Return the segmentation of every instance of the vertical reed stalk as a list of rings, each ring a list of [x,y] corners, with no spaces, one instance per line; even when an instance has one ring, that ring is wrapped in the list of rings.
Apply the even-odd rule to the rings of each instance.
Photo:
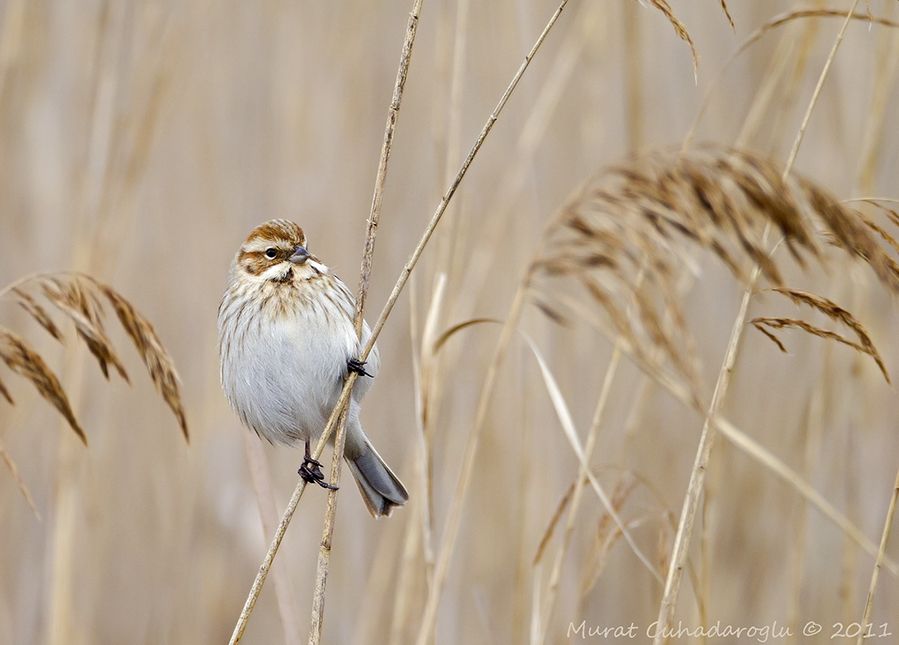
[[[356,334],[361,345],[363,328],[365,304],[370,284],[370,278],[376,237],[380,219],[384,188],[394,135],[411,58],[423,0],[414,0],[409,16],[391,102],[389,107],[366,232],[354,318]],[[337,505],[337,496],[345,443],[347,414],[349,406],[345,404],[338,421],[330,472],[330,482],[335,488],[329,491],[315,579],[309,645],[318,645],[321,639],[326,588]]]
[[[672,551],[670,564],[658,616],[658,632],[654,640],[654,645],[660,645],[664,641],[663,633],[668,627],[673,617],[697,510],[700,500],[709,459],[716,432],[714,420],[719,414],[728,389],[754,288],[760,274],[760,268],[756,264],[746,288],[735,320],[709,408],[706,415]],[[822,70],[788,157],[783,173],[784,179],[788,176],[795,161],[811,116],[831,66],[859,0],[855,0],[844,20]],[[766,224],[762,239],[764,245],[770,229],[770,222]]]

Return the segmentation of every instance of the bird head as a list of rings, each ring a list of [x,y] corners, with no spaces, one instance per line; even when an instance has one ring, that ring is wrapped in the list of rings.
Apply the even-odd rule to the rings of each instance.
[[[295,277],[304,278],[309,274],[320,273],[323,268],[306,249],[306,238],[302,228],[290,220],[276,219],[265,222],[253,229],[241,246],[236,259],[236,270],[248,277],[260,280],[283,282],[291,280]]]

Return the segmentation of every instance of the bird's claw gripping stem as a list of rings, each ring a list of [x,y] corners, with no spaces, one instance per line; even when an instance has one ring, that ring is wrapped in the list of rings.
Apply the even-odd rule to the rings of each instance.
[[[314,483],[325,489],[337,491],[339,487],[325,481],[324,475],[321,469],[322,464],[311,456],[308,442],[306,446],[304,461],[297,472],[306,483]]]
[[[320,466],[317,461],[304,461],[297,471],[301,478],[308,483],[314,483],[325,489],[337,491],[339,487],[326,482]]]
[[[358,374],[360,376],[365,376],[372,377],[372,375],[365,370],[366,362],[354,358],[348,360],[347,365],[348,371]]]

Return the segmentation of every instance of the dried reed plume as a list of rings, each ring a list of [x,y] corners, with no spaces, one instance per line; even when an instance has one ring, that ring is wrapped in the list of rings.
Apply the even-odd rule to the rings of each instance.
[[[612,168],[587,183],[565,206],[550,228],[547,253],[533,264],[534,277],[570,277],[581,283],[599,306],[607,313],[617,332],[633,346],[643,360],[658,367],[660,357],[667,358],[675,372],[696,386],[699,377],[675,284],[683,266],[694,266],[688,241],[712,252],[746,285],[750,263],[758,265],[765,278],[797,303],[807,304],[851,327],[860,340],[850,345],[871,356],[886,373],[878,354],[863,329],[849,313],[821,297],[783,289],[782,258],[769,253],[762,239],[766,225],[779,232],[791,257],[803,267],[811,260],[824,264],[826,242],[851,256],[863,259],[892,292],[899,292],[899,267],[863,215],[843,204],[814,182],[793,174],[784,179],[776,163],[742,150],[706,146],[680,154],[658,151],[623,167]],[[550,289],[537,287],[538,294],[551,301]],[[665,324],[664,315],[671,316],[671,325]],[[635,278],[645,270],[644,280]],[[553,306],[544,301],[542,309]]]
[[[114,310],[120,323],[138,351],[156,388],[175,415],[185,439],[189,438],[187,423],[179,390],[178,377],[172,360],[149,321],[136,311],[132,304],[114,289],[85,274],[75,273],[59,273],[27,277],[1,291],[0,295],[11,294],[28,314],[57,341],[64,342],[64,337],[56,323],[34,295],[38,293],[74,324],[77,333],[96,360],[104,376],[108,379],[110,364],[124,380],[129,381],[127,373],[106,332],[104,322],[104,301]],[[0,328],[0,356],[10,369],[30,381],[38,390],[41,396],[56,408],[80,438],[86,443],[86,435],[77,421],[65,392],[56,376],[43,359],[24,339],[5,328]],[[0,393],[12,404],[11,398],[5,386],[0,382]]]
[[[649,0],[652,6],[662,13],[668,20],[678,37],[687,43],[690,48],[694,74],[694,78],[698,78],[698,68],[699,60],[693,39],[686,27],[673,12],[673,10],[667,0]],[[725,4],[721,2],[729,21],[733,24]]]
[[[769,330],[773,329],[794,328],[801,329],[812,335],[841,343],[869,356],[874,360],[887,382],[890,383],[890,378],[884,362],[863,325],[849,312],[830,300],[804,291],[776,287],[773,291],[788,298],[797,305],[806,305],[820,312],[831,319],[841,323],[853,331],[859,342],[855,342],[836,333],[813,325],[803,320],[779,317],[758,317],[749,321],[753,326],[774,342],[781,351],[787,353],[786,348],[777,336]]]
[[[65,392],[56,376],[44,361],[42,357],[20,337],[7,329],[0,328],[0,356],[8,368],[31,382],[43,398],[56,408],[83,442],[87,443],[86,435],[76,419]],[[4,397],[11,403],[13,402],[6,388],[2,387]]]

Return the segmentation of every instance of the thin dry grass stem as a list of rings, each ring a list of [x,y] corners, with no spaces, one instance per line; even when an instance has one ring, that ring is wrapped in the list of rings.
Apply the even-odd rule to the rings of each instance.
[[[800,475],[729,421],[719,417],[714,421],[718,431],[736,447],[775,474],[821,512],[836,525],[854,542],[869,555],[876,557],[878,552],[878,546],[867,538],[855,524],[817,491]],[[899,564],[886,557],[883,562],[893,574],[899,576]]]
[[[435,568],[434,580],[425,610],[425,617],[420,628],[417,643],[426,643],[432,629],[440,589],[446,573],[461,521],[465,493],[470,482],[481,433],[496,384],[498,373],[512,337],[517,330],[525,300],[530,296],[528,288],[532,275],[530,267],[525,273],[504,322],[483,318],[464,321],[453,326],[438,337],[435,343],[435,353],[454,335],[469,327],[483,323],[502,324],[502,329],[482,387],[476,417],[468,438],[462,466]],[[571,444],[580,462],[581,468],[591,486],[621,531],[632,551],[654,576],[661,582],[661,578],[642,552],[618,515],[611,500],[589,469],[585,452],[578,439],[568,408],[548,367],[533,341],[522,334],[538,362],[547,389],[565,435]],[[532,617],[532,638],[538,640],[545,637],[541,624],[542,614]],[[597,409],[605,408],[602,395]],[[605,388],[610,385],[612,379],[608,379]]]
[[[863,642],[867,630],[864,626],[869,625],[873,608],[873,601],[878,581],[879,573],[884,562],[886,549],[892,529],[896,509],[899,498],[899,469],[897,471],[892,493],[885,518],[882,534],[867,594],[861,624],[864,630],[859,635],[856,642],[859,645]]]
[[[461,471],[457,483],[434,573],[434,582],[431,587],[417,641],[421,645],[428,642],[433,629],[440,592],[448,570],[453,548],[458,535],[467,490],[471,479],[480,438],[495,388],[500,367],[519,322],[528,293],[531,271],[527,270],[516,293],[502,327],[481,391],[475,420],[466,442],[466,448]],[[533,341],[524,336],[540,367],[544,381],[565,434],[571,444],[592,487],[620,528],[631,549],[654,575],[658,575],[642,553],[618,516],[608,496],[589,470],[585,456],[574,429],[570,414],[552,375]],[[485,322],[498,323],[491,319],[473,319],[455,325],[440,336],[435,343],[435,352],[452,336],[465,328]],[[540,638],[543,633],[538,614],[532,624],[532,638]]]
[[[562,536],[550,574],[542,610],[542,619],[543,630],[540,634],[539,644],[545,642],[552,618],[561,578],[562,565],[571,543],[584,487],[590,480],[590,475],[586,470],[586,465],[591,457],[596,444],[596,439],[610,388],[612,382],[616,376],[622,350],[617,345],[608,367],[584,451],[584,459],[574,484],[573,497]],[[611,507],[601,520],[601,524],[611,525],[614,519],[613,514],[619,514],[626,498],[633,486],[623,486],[624,481],[619,483],[610,499]],[[624,535],[625,531],[615,523],[614,527],[618,535]]]
[[[542,628],[539,622],[541,615],[539,609],[541,605],[540,593],[542,588],[541,582],[542,574],[542,563],[538,563],[534,568],[534,572],[532,577],[530,611],[531,620],[529,624],[528,634],[530,640],[536,640]]]
[[[372,330],[368,341],[360,352],[359,359],[365,361],[391,313],[411,274],[463,179],[472,163],[526,70],[569,1],[564,0],[557,8],[513,77],[482,129],[456,175],[438,205],[410,257],[404,266]],[[283,514],[270,546],[261,564],[229,643],[238,643],[244,632],[248,619],[252,613],[261,590],[293,515],[305,489],[305,481],[301,480],[297,485]],[[345,382],[341,394],[313,452],[314,458],[320,456],[337,423],[340,412],[347,403],[357,376],[355,372],[351,372]]]
[[[840,599],[839,615],[854,616],[859,614],[860,610],[857,606],[859,598],[858,585],[859,555],[858,551],[850,541],[844,540],[840,548],[839,568],[840,576],[837,588],[836,595]],[[843,494],[850,519],[857,523],[858,511],[860,504],[856,477],[845,477],[842,482]],[[850,427],[856,424],[850,421],[848,430],[845,434],[841,461],[850,464],[856,461],[856,443],[852,437],[854,433]],[[854,397],[851,389],[854,385],[854,379],[849,381],[846,385],[850,400]]]
[[[703,491],[705,476],[717,429],[713,421],[718,415],[727,393],[755,284],[762,273],[771,276],[764,259],[754,258],[754,265],[751,278],[744,292],[740,307],[732,328],[731,335],[704,422],[672,551],[671,563],[665,585],[665,591],[659,608],[658,625],[661,629],[654,639],[654,645],[660,645],[663,639],[662,634],[668,627],[675,612],[678,594],[698,506]],[[825,80],[859,1],[855,0],[844,20],[821,72],[796,136],[781,177],[783,183],[788,179]],[[836,236],[843,235],[843,245],[859,255],[865,256],[859,244],[853,244],[854,239],[864,239],[868,246],[876,246],[867,239],[848,233],[833,217],[835,201],[820,212]],[[899,284],[899,275],[893,274],[884,266],[885,253],[878,247],[882,260],[872,267],[895,290]],[[765,225],[760,246],[764,247],[773,222],[769,219]],[[781,231],[793,255],[799,257],[782,225]],[[850,217],[842,221],[852,221]]]
[[[877,197],[867,196],[869,197],[860,197],[844,200],[845,203],[861,201],[866,202],[876,206],[878,202],[882,202],[899,204],[899,198]]]
[[[787,158],[784,174],[784,178],[789,175],[799,151],[801,145],[813,111],[817,103],[838,49],[844,37],[855,10],[860,0],[854,0],[852,5],[842,24],[823,68],[818,77],[817,82],[790,152]],[[870,15],[865,17],[870,20]]]
[[[4,98],[8,73],[15,63],[20,53],[24,40],[26,17],[26,9],[27,3],[23,0],[13,1],[6,3],[0,24],[3,28],[0,32],[0,99]]]
[[[730,13],[726,0],[720,0],[720,5],[722,10],[732,29],[735,30],[735,23]]]
[[[589,481],[587,466],[591,460],[610,394],[612,385],[617,375],[622,353],[620,343],[616,342],[606,370],[583,451],[584,455],[575,484],[572,500],[561,541],[557,550],[551,571],[542,611],[544,629],[538,642],[545,642],[547,629],[551,622],[561,576],[562,566],[572,539],[585,483]]]
[[[509,314],[504,322],[482,318],[469,320],[456,324],[439,336],[434,343],[434,352],[439,351],[450,338],[460,331],[482,323],[502,324],[502,331],[483,387],[478,409],[480,413],[469,436],[462,468],[447,527],[447,534],[441,544],[441,555],[445,554],[447,544],[452,545],[457,536],[464,500],[465,488],[470,480],[479,436],[491,397],[500,363],[513,334],[516,330],[527,288],[529,273],[525,273],[525,278],[515,297]],[[639,550],[616,512],[613,503],[587,468],[587,457],[576,436],[568,409],[548,368],[533,342],[524,336],[539,364],[548,390],[561,423],[580,461],[585,481],[589,481],[635,553],[649,568],[654,575],[658,575]],[[440,563],[449,561],[448,557],[438,560],[428,604],[436,607],[434,588],[440,583],[448,565]],[[540,617],[535,615],[532,624],[532,639],[545,639]],[[604,408],[612,378],[607,378],[597,407],[600,412]],[[548,541],[557,521],[552,520],[543,541]],[[418,636],[420,643],[426,626],[424,622]],[[542,555],[542,546],[535,559],[537,566]],[[563,498],[558,513],[562,511],[568,500]],[[568,532],[573,522],[569,516]],[[553,577],[558,583],[558,572]],[[544,610],[543,617],[548,619],[548,615]],[[595,440],[595,431],[590,435]],[[593,427],[599,426],[597,420]]]
[[[466,63],[468,54],[468,17],[470,6],[470,0],[461,0],[456,3],[453,46],[447,109],[448,121],[446,128],[446,152],[444,160],[444,173],[443,182],[448,183],[452,178],[451,172],[458,167],[462,148],[461,130],[463,119],[463,93]],[[459,211],[458,199],[450,210],[450,215],[444,228],[443,244],[439,250],[437,264],[443,272],[452,273],[456,259],[456,250],[462,234],[462,226],[457,217],[453,217],[452,210]]]
[[[0,393],[6,400],[10,405],[14,404],[14,400],[3,382],[0,379]]]
[[[612,507],[619,512],[638,484],[651,494],[658,507],[659,511],[652,511],[627,523],[625,527],[627,531],[646,524],[654,519],[661,519],[659,537],[670,536],[676,528],[675,518],[665,505],[664,496],[647,478],[625,469],[621,474],[612,497]],[[623,536],[622,527],[615,523],[612,515],[607,510],[601,517],[598,524],[597,540],[594,544],[594,549],[587,559],[587,563],[583,568],[577,610],[572,615],[583,615],[586,596],[595,586],[601,576],[609,549]],[[705,603],[700,595],[694,595],[699,616],[704,619],[706,615]],[[666,569],[669,554],[666,546],[663,552],[656,553],[662,571]],[[688,570],[694,589],[700,588],[693,565],[688,561]]]
[[[862,142],[857,183],[858,190],[868,192],[875,187],[877,170],[884,157],[884,148],[889,139],[885,132],[886,124],[893,122],[886,117],[890,114],[890,99],[893,95],[899,81],[899,38],[892,38],[890,43],[879,42],[875,51],[876,59],[875,63],[876,69],[870,106],[867,110],[866,126]]]
[[[489,204],[481,210],[492,214],[489,218],[478,221],[476,238],[469,239],[464,246],[465,253],[456,253],[449,273],[456,276],[453,283],[466,286],[465,297],[451,302],[460,319],[472,318],[475,307],[492,282],[481,280],[481,276],[493,274],[500,255],[494,252],[495,246],[483,240],[501,240],[516,214],[515,204],[521,195],[529,176],[528,169],[532,164],[542,141],[554,122],[553,114],[556,110],[586,48],[604,33],[606,15],[598,5],[582,3],[571,6],[572,14],[568,21],[569,27],[562,38],[556,54],[546,65],[553,72],[541,82],[538,93],[529,106],[529,113],[506,164]],[[435,368],[433,388],[438,394],[429,398],[431,413],[435,415],[442,400],[441,382],[444,376],[443,370]],[[462,347],[442,351],[440,365],[452,365]],[[461,239],[462,225],[452,230]],[[427,568],[429,576],[433,568],[433,558]],[[522,557],[519,563],[526,567],[527,557]]]
[[[755,140],[761,132],[767,133],[772,142],[782,140],[781,132],[785,119],[784,115],[791,112],[804,77],[819,30],[819,24],[815,21],[809,21],[803,26],[801,34],[797,37],[787,33],[782,34],[775,49],[769,58],[768,68],[763,75],[750,108],[745,116],[739,133],[734,142],[735,147],[742,147]],[[776,96],[778,103],[777,110],[773,112],[769,110]],[[692,137],[685,137],[684,146],[688,146]]]
[[[172,86],[173,70],[185,35],[176,31],[177,22],[168,15],[148,10],[138,16],[141,26],[133,31],[132,20],[127,6],[118,7],[111,35],[104,34],[104,68],[98,70],[89,136],[87,191],[81,198],[78,215],[83,232],[73,265],[78,268],[88,268],[94,273],[109,269],[117,252],[118,243],[133,215],[136,190],[146,171],[168,95]],[[152,63],[139,67],[141,74],[136,80],[128,68],[130,39],[144,30],[157,45],[151,53],[155,59]],[[130,94],[123,91],[122,87],[129,88]]]
[[[395,130],[411,59],[422,4],[422,0],[414,0],[409,15],[391,101],[389,106],[366,231],[354,317],[354,324],[359,343],[362,343],[365,304],[368,292],[376,238],[380,219],[384,188]],[[326,587],[330,561],[331,545],[336,515],[338,487],[344,451],[348,408],[344,406],[337,425],[331,464],[329,480],[334,487],[329,493],[320,546],[313,596],[312,616],[310,626],[309,645],[317,645],[321,640]]]
[[[408,629],[408,617],[418,599],[414,580],[416,572],[412,566],[417,559],[421,537],[420,533],[413,530],[407,530],[404,535],[404,541],[399,571],[396,577],[397,581],[396,585],[397,593],[391,600],[393,605],[390,619],[389,634],[386,642],[390,645],[398,645],[405,642]]]
[[[256,602],[267,577],[276,554],[304,491],[306,487],[306,480],[301,480],[296,486],[276,529],[272,542],[262,562],[240,615],[229,643],[238,643],[242,637],[249,619],[255,607]],[[335,406],[327,425],[332,428],[336,422],[336,418],[340,410]],[[312,454],[316,458],[320,455],[324,448],[325,441],[320,440]],[[341,397],[342,401],[338,401],[339,406],[345,405],[349,398],[349,394]]]
[[[799,499],[796,509],[796,523],[792,530],[793,534],[791,549],[791,581],[792,585],[790,615],[790,624],[800,624],[803,613],[802,589],[808,558],[808,550],[807,541],[809,524],[808,517],[808,503],[803,499]],[[821,379],[812,386],[806,401],[802,420],[798,427],[797,441],[802,450],[801,463],[799,473],[804,479],[808,479],[814,459],[817,436],[822,426],[822,404],[825,397],[826,379]],[[829,352],[824,359],[826,364],[829,359]],[[824,372],[829,373],[825,366]]]
[[[577,33],[564,38],[555,57],[550,63],[553,74],[543,82],[527,120],[522,129],[510,158],[515,162],[509,164],[498,184],[496,192],[484,211],[492,214],[490,218],[479,222],[479,239],[495,240],[501,238],[510,225],[510,217],[518,213],[514,207],[525,188],[528,176],[528,170],[536,155],[547,131],[554,122],[554,113],[561,103],[564,91],[577,68],[583,52],[591,40],[602,36],[605,25],[601,19],[606,15],[595,4],[582,3],[573,8],[571,24],[577,28]],[[477,276],[490,275],[499,256],[491,245],[473,244],[471,256],[466,259],[462,275],[458,280],[458,284],[489,286],[487,281],[479,280]],[[473,297],[460,304],[470,307],[463,310],[460,317],[467,318],[473,315],[473,307],[480,297]]]
[[[502,361],[513,335],[523,308],[525,299],[525,289],[522,284],[517,290],[487,370],[478,403],[475,419],[465,443],[465,451],[460,472],[440,544],[434,569],[433,583],[430,587],[416,641],[417,645],[427,645],[435,626],[437,609],[449,568],[451,558],[460,527],[465,504],[465,499],[474,468],[481,432],[486,420]],[[435,344],[435,352],[450,336],[445,332]],[[456,330],[463,329],[462,325],[455,325]]]
[[[410,279],[408,317],[410,355],[412,363],[412,374],[416,425],[414,462],[415,482],[419,488],[411,497],[414,501],[411,507],[418,520],[417,524],[410,522],[403,536],[403,547],[396,573],[395,593],[390,614],[387,644],[394,645],[402,641],[414,600],[418,597],[419,570],[415,567],[424,559],[427,584],[430,584],[430,573],[423,536],[426,531],[430,534],[430,500],[421,500],[422,495],[429,496],[430,484],[430,448],[423,423],[425,400],[428,396],[424,383],[423,366],[425,349],[422,345],[421,335],[418,274],[414,274]],[[439,273],[436,279],[435,289],[442,290],[445,285],[445,274]],[[432,299],[429,310],[435,307]]]
[[[797,305],[804,304],[851,329],[859,341],[854,342],[836,333],[813,325],[803,320],[779,317],[756,317],[749,322],[775,343],[782,352],[787,352],[784,345],[769,329],[798,328],[812,335],[841,343],[869,356],[874,360],[887,382],[890,383],[890,378],[884,362],[863,325],[849,312],[830,300],[804,291],[776,287],[773,291],[787,297]]]
[[[270,476],[262,445],[251,433],[244,433],[244,450],[259,511],[260,523],[264,537],[273,531],[277,520]],[[291,588],[291,583],[286,571],[282,569],[274,571],[274,586],[278,612],[283,631],[285,645],[292,645],[300,642],[300,628],[295,608],[298,606]]]
[[[847,14],[845,10],[825,9],[809,9],[792,11],[776,16],[762,25],[746,38],[740,45],[728,58],[707,87],[698,111],[684,139],[685,149],[693,139],[698,126],[708,107],[713,93],[732,63],[747,49],[759,40],[770,31],[796,20],[808,18],[832,18],[839,17],[844,19],[849,15],[850,20],[861,20],[887,27],[899,28],[899,22],[885,18],[856,13]]]
[[[576,478],[564,492],[546,526],[533,556],[532,563],[535,566],[541,562],[545,551],[552,539],[556,528],[571,500],[578,481]],[[586,482],[586,478],[582,478],[581,486]]]
[[[544,357],[533,340],[526,334],[519,331],[539,366],[542,379],[563,433],[571,446],[580,463],[580,471],[585,475],[593,490],[621,531],[631,550],[657,580],[661,583],[661,578],[653,567],[650,561],[642,552],[618,515],[610,498],[591,470],[584,448],[581,444],[570,410],[558,384]],[[609,378],[604,383],[604,392],[610,387],[613,379]],[[601,400],[597,407],[600,411],[604,406]],[[617,369],[612,369],[612,376]]]
[[[689,46],[691,53],[691,58],[693,66],[694,80],[698,82],[698,72],[699,58],[693,40],[686,27],[676,16],[667,0],[648,0],[650,4],[663,14],[668,20],[678,37],[685,41]]]
[[[420,517],[420,528],[422,535],[422,552],[425,568],[425,578],[428,585],[432,584],[434,561],[432,499],[432,471],[430,443],[434,430],[432,426],[437,416],[437,403],[442,389],[440,385],[439,359],[436,352],[436,337],[446,290],[446,274],[441,273],[437,277],[421,336],[421,344],[418,350],[421,358],[420,381],[419,421],[420,427],[419,443]]]
[[[536,498],[541,483],[538,474],[542,466],[539,455],[530,450],[523,450],[518,469],[513,485],[520,495],[514,513],[518,524],[515,537],[515,543],[509,552],[514,554],[514,569],[512,583],[513,628],[511,634],[511,642],[522,643],[526,640],[529,624],[527,617],[532,611],[530,593],[539,564],[534,566],[532,556],[533,527],[537,521],[536,516],[538,511],[530,501]],[[521,446],[532,446],[539,424],[534,413],[537,408],[537,384],[535,376],[531,371],[523,370],[519,373],[518,394],[521,403],[521,427],[519,438]]]
[[[418,584],[420,571],[417,567],[423,560],[426,584],[430,584],[433,566],[433,554],[431,508],[430,422],[432,407],[432,376],[435,369],[431,347],[445,292],[446,275],[440,272],[436,277],[423,328],[419,322],[418,290],[416,286],[417,274],[411,275],[409,293],[409,321],[413,384],[415,394],[416,450],[413,457],[416,482],[420,488],[412,496],[412,508],[419,522],[409,522],[403,537],[399,565],[386,565],[394,569],[396,580],[391,601],[392,606],[387,643],[402,643],[412,607],[419,597]],[[368,633],[360,623],[357,634]]]
[[[623,20],[625,59],[626,68],[625,73],[626,90],[624,99],[626,108],[627,130],[627,147],[630,154],[637,154],[643,147],[645,138],[644,113],[644,106],[643,50],[645,45],[639,17],[639,6],[631,2],[623,4]]]
[[[394,539],[386,539],[378,540],[377,545],[368,557],[371,566],[364,576],[364,585],[354,587],[360,596],[370,600],[366,605],[366,611],[359,613],[351,629],[346,631],[352,635],[347,640],[353,644],[372,643],[379,645],[389,645],[393,642],[383,636],[385,627],[392,628],[392,613],[400,602],[403,584],[400,579],[406,575],[419,573],[410,565],[418,558],[420,534],[414,528],[414,523],[408,522],[402,534]],[[415,458],[410,454],[404,461],[404,466]]]
[[[17,465],[8,452],[2,442],[0,442],[0,456],[3,460],[25,501],[38,521],[42,519],[40,514],[37,508],[30,490],[21,476]]]
[[[717,428],[713,423],[720,411],[736,361],[737,351],[754,285],[761,272],[760,265],[756,265],[749,283],[744,293],[737,316],[733,325],[722,365],[704,421],[696,454],[671,554],[670,564],[658,616],[658,624],[662,632],[667,629],[675,612],[678,595],[698,507],[703,490],[706,471]],[[664,641],[660,632],[654,640],[654,645],[658,645]],[[769,226],[767,224],[761,240],[766,239]]]
[[[492,129],[531,62],[567,5],[569,0],[563,0],[557,7],[517,70],[482,128],[469,152],[437,207],[411,256],[404,267],[375,324],[372,329],[372,339],[376,338],[391,312],[408,279],[446,210],[473,161]]]
[[[614,544],[622,535],[621,529],[616,525],[608,512],[604,512],[597,523],[595,537],[594,550],[589,557],[587,565],[583,569],[580,596],[584,597],[594,588],[604,568],[606,557]],[[613,492],[611,500],[614,509],[620,513],[625,503],[637,485],[637,480],[626,473],[620,479]],[[628,523],[628,529],[633,528],[643,522],[636,520]]]

